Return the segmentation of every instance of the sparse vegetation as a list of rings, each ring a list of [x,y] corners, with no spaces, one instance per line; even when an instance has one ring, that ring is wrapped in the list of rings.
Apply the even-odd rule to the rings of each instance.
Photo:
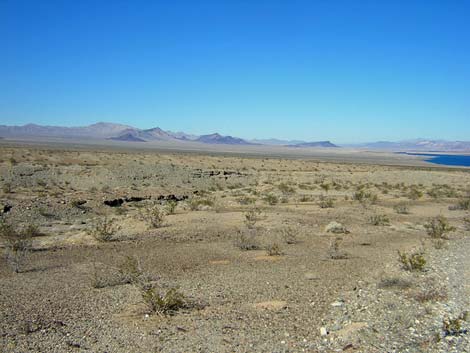
[[[11,183],[7,182],[5,182],[2,186],[2,190],[4,194],[10,194],[12,191],[12,187]]]
[[[247,228],[254,228],[261,214],[261,210],[258,208],[251,208],[249,211],[245,212],[244,217],[244,222]]]
[[[336,237],[331,240],[328,252],[329,257],[332,259],[346,259],[348,258],[348,254],[341,249],[341,245],[343,241],[343,237]]]
[[[407,204],[402,203],[394,206],[394,209],[397,214],[408,214],[410,213],[409,208]]]
[[[367,204],[368,203],[372,204],[376,203],[378,199],[377,195],[374,194],[370,192],[367,192],[361,189],[361,190],[356,191],[353,195],[353,200],[357,201],[363,204]]]
[[[266,195],[265,195],[263,199],[267,204],[271,205],[275,205],[279,202],[279,198],[275,195],[271,193]]]
[[[279,256],[283,254],[280,244],[277,242],[272,242],[266,246],[266,251],[268,256]]]
[[[170,200],[165,203],[165,207],[166,213],[170,215],[174,214],[177,206],[177,202],[174,200]]]
[[[165,213],[161,210],[159,206],[155,205],[154,206],[146,210],[145,217],[147,221],[152,228],[161,228],[164,223],[165,217]]]
[[[420,251],[415,251],[408,253],[398,251],[398,258],[402,268],[408,271],[424,271],[426,264],[426,260],[424,256],[424,250],[418,250]]]
[[[105,217],[97,220],[91,230],[91,234],[93,235],[95,239],[101,242],[108,242],[114,240],[114,235],[116,231],[116,226],[115,228],[113,219],[106,217]]]
[[[247,251],[250,250],[258,250],[261,248],[259,242],[256,238],[256,232],[253,228],[245,231],[239,231],[236,243],[236,245],[239,249]]]
[[[319,203],[319,207],[324,209],[327,208],[333,208],[334,206],[334,202],[332,198],[326,197],[321,197]]]
[[[280,232],[283,239],[286,244],[294,244],[298,243],[297,234],[296,230],[294,228],[287,226],[289,227],[284,227],[280,229]]]
[[[469,314],[468,311],[466,311],[462,313],[457,317],[453,318],[447,317],[443,320],[443,324],[442,328],[445,336],[457,336],[466,333],[467,331],[462,329],[462,323],[468,321]]]
[[[4,242],[4,247],[7,264],[11,267],[14,272],[18,273],[22,271],[27,262],[28,253],[32,250],[32,238],[36,233],[36,229],[33,225],[26,227],[28,228],[18,230],[12,225],[0,219],[0,237]]]
[[[372,215],[369,219],[369,223],[375,226],[385,226],[390,225],[390,221],[387,215],[382,214],[378,214],[376,215]]]
[[[182,294],[175,288],[171,288],[164,294],[160,294],[156,288],[151,286],[152,287],[142,288],[142,297],[149,310],[150,313],[154,313],[162,315],[171,315],[175,313],[186,306],[186,300],[183,294]]]
[[[455,230],[455,227],[451,226],[448,221],[444,216],[438,216],[429,220],[424,226],[426,228],[427,234],[433,238],[436,238],[447,239],[447,234]]]

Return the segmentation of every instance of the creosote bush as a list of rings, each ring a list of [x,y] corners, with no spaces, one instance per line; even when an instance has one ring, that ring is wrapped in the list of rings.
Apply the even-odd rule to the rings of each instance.
[[[146,211],[146,217],[147,221],[151,227],[156,228],[158,228],[162,226],[164,222],[165,217],[165,213],[159,207],[155,205]]]
[[[186,306],[186,300],[183,294],[179,293],[176,288],[171,288],[164,294],[159,293],[157,289],[154,286],[146,288],[142,288],[142,297],[150,312],[163,315],[171,315],[175,313]]]
[[[394,209],[397,214],[409,214],[409,207],[405,204],[402,203],[394,206]]]
[[[369,219],[369,223],[375,226],[385,226],[390,225],[390,221],[387,215],[381,214],[379,215],[372,215]]]
[[[91,233],[95,239],[101,242],[106,242],[114,240],[114,235],[116,231],[116,228],[113,223],[113,220],[106,217],[97,220],[94,225],[91,231]]]
[[[357,201],[363,204],[368,204],[366,203],[374,204],[378,199],[377,195],[374,194],[370,192],[367,192],[361,189],[361,190],[356,191],[352,196],[353,200]]]
[[[275,195],[271,193],[264,196],[263,199],[267,204],[271,205],[275,205],[279,202],[279,198]]]
[[[280,244],[276,242],[274,242],[272,243],[267,245],[266,247],[266,251],[268,256],[279,256],[283,254]]]
[[[256,238],[257,234],[255,229],[246,229],[248,230],[239,231],[236,242],[236,245],[239,249],[247,251],[250,250],[259,250],[260,246],[259,242]]]
[[[418,250],[420,251],[415,251],[408,254],[408,253],[398,251],[398,259],[402,266],[402,268],[408,271],[424,271],[425,266],[426,264],[426,260],[424,256],[424,250]]]
[[[4,248],[7,262],[14,272],[18,273],[22,271],[24,266],[27,261],[27,257],[32,248],[32,239],[37,233],[37,227],[30,225],[23,229],[16,229],[13,225],[2,220],[0,220],[0,236],[5,242]]]
[[[170,200],[165,203],[165,209],[167,213],[167,214],[171,215],[174,214],[177,206],[177,202],[174,200]]]
[[[343,241],[343,237],[336,237],[331,240],[328,252],[328,254],[331,259],[347,259],[349,255],[345,252],[341,250],[341,245]]]
[[[467,331],[462,329],[462,326],[463,322],[468,321],[469,317],[469,315],[468,311],[461,313],[458,317],[454,318],[447,317],[443,320],[443,324],[442,328],[445,336],[457,336],[466,333]]]
[[[451,226],[448,221],[444,216],[437,216],[437,217],[430,219],[424,226],[426,230],[428,235],[429,235],[433,238],[436,238],[447,239],[447,233],[451,232],[455,230],[455,227]]]
[[[244,218],[245,216],[244,222],[248,229],[249,228],[254,228],[261,214],[261,210],[257,208],[253,208],[246,212],[245,211]]]
[[[192,197],[188,202],[188,204],[191,210],[193,211],[197,211],[202,206],[212,207],[214,205],[214,201],[212,199],[200,197]]]
[[[294,244],[298,243],[298,241],[296,231],[293,227],[288,226],[280,229],[280,233],[285,243],[291,245],[289,244]]]
[[[334,207],[334,203],[333,199],[328,197],[323,197],[323,195],[320,199],[319,203],[319,207],[324,209],[327,208],[332,208]]]

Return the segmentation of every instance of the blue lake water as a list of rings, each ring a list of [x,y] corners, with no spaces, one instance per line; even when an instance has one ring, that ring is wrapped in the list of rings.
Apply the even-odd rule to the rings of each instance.
[[[402,154],[421,156],[430,157],[425,159],[428,162],[436,164],[454,166],[463,166],[470,167],[470,155],[452,155],[444,154],[418,153],[398,152]]]

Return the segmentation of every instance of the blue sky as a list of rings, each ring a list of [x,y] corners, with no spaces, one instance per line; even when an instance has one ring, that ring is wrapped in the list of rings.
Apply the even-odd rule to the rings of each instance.
[[[111,121],[146,128],[157,126],[170,130],[182,130],[193,133],[217,132],[248,138],[283,138],[345,142],[406,139],[420,137],[470,140],[470,1],[446,0],[371,1],[351,0],[262,1],[258,0],[221,1],[106,1],[0,0],[0,124],[86,125],[99,121]]]

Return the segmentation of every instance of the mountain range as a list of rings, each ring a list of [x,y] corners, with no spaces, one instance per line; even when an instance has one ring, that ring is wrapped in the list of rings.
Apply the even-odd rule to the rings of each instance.
[[[126,125],[111,123],[99,122],[88,126],[76,127],[44,126],[35,124],[29,124],[21,126],[14,126],[0,125],[0,137],[12,138],[39,137],[66,138],[97,139],[104,139],[125,142],[135,142],[168,141],[191,142],[210,144],[239,145],[273,145],[299,147],[338,147],[328,141],[312,142],[308,142],[297,140],[291,141],[287,141],[275,139],[267,140],[253,140],[251,141],[236,137],[230,136],[224,136],[218,133],[203,135],[196,135],[179,132],[165,131],[158,127],[147,129],[141,129]]]
[[[311,142],[299,140],[261,139],[248,140],[231,136],[224,136],[218,133],[203,135],[188,134],[184,132],[175,132],[164,130],[158,127],[147,129],[140,129],[127,125],[103,122],[99,122],[88,126],[76,127],[46,126],[34,124],[28,124],[21,126],[14,126],[0,125],[0,139],[11,138],[53,138],[64,139],[68,138],[98,140],[111,140],[125,142],[143,143],[157,141],[178,142],[182,143],[187,142],[218,145],[262,145],[297,148],[334,148],[339,146],[328,141],[319,141]],[[456,152],[470,152],[470,141],[454,141],[423,139],[415,139],[396,142],[384,141],[350,145],[341,145],[341,147],[348,147],[358,149],[396,151]]]

